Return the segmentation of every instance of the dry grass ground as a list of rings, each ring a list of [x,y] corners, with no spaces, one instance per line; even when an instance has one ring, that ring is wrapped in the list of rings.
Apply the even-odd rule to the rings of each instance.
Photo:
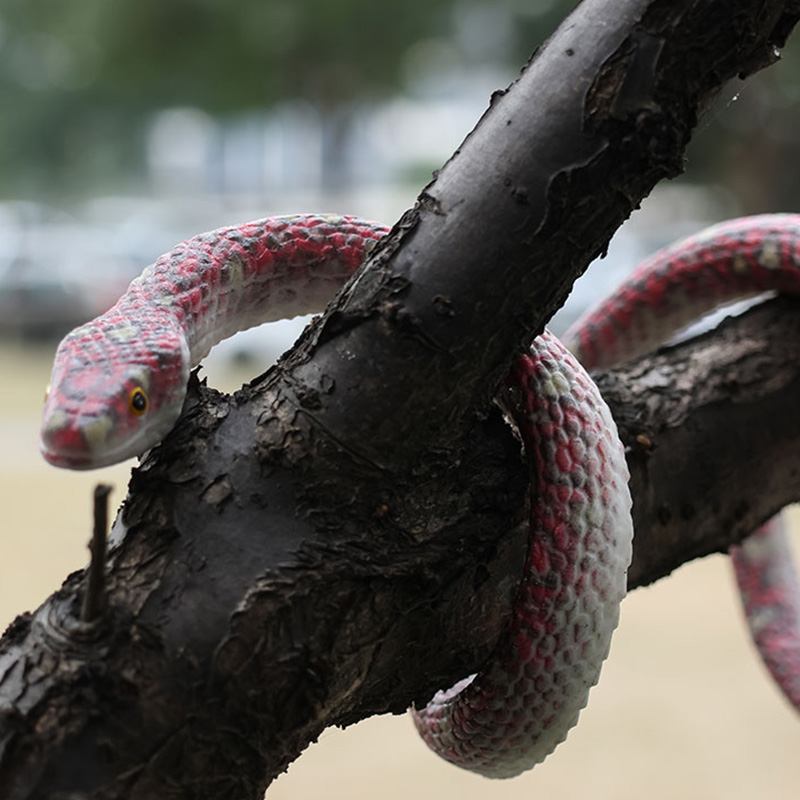
[[[667,798],[714,800],[795,800],[800,794],[800,721],[766,677],[747,639],[726,558],[716,557],[686,566],[656,586],[634,592],[623,605],[623,617],[608,664],[577,729],[547,762],[519,779],[492,783],[450,767],[426,751],[407,718],[375,718],[346,731],[328,731],[267,793],[267,800],[361,798],[395,799],[456,797],[471,800],[559,796],[577,800],[659,800]],[[130,466],[89,473],[69,473],[50,468],[39,458],[36,441],[39,408],[49,369],[49,353],[6,346],[0,346],[0,366],[6,378],[0,404],[0,627],[8,623],[15,614],[38,605],[70,571],[86,563],[91,486],[100,479],[116,484],[113,502],[120,503]]]

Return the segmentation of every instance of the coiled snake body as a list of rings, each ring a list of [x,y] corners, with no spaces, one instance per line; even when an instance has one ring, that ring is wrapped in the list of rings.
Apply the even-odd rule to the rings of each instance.
[[[728,222],[656,254],[638,269],[622,288],[567,334],[577,358],[546,331],[516,363],[500,393],[500,401],[518,426],[531,467],[532,497],[530,549],[507,633],[489,664],[412,714],[422,736],[435,751],[455,764],[492,777],[511,777],[543,760],[574,725],[607,654],[625,588],[632,536],[626,461],[611,414],[584,368],[606,365],[646,352],[696,316],[723,301],[772,289],[800,294],[800,216],[774,215]],[[172,428],[181,411],[189,372],[215,343],[237,331],[265,321],[321,310],[388,228],[354,217],[300,215],[270,218],[197,236],[177,246],[146,269],[111,310],[67,335],[57,350],[41,431],[41,452],[54,465],[75,469],[95,468],[140,454],[157,444]],[[787,590],[777,626],[758,624],[761,647],[788,696],[800,706],[798,615],[795,597]],[[765,612],[749,570],[754,562],[743,547],[736,559],[759,614]],[[758,563],[773,564],[772,532],[758,534]]]

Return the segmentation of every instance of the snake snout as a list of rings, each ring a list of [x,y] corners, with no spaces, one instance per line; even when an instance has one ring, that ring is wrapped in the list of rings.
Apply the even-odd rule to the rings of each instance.
[[[40,450],[45,459],[54,466],[72,469],[86,469],[92,467],[91,450],[88,442],[82,430],[74,426],[57,426],[45,424],[42,429],[40,439]]]
[[[63,428],[52,430],[43,429],[40,439],[40,450],[45,459],[54,466],[76,469],[86,468],[90,467],[90,456],[87,442],[79,430]]]
[[[89,417],[85,415],[71,416],[57,411],[51,415],[45,414],[40,436],[40,449],[45,459],[54,466],[72,469],[89,469],[104,465],[98,457],[98,453],[102,452],[107,442],[110,424],[108,419],[102,415]]]

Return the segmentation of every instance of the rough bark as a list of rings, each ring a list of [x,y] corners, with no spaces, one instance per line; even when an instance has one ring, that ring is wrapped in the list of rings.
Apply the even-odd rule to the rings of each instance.
[[[627,367],[594,377],[610,405],[628,449],[636,536],[633,561],[629,573],[629,588],[652,582],[689,560],[715,552],[724,552],[789,503],[800,500],[800,361],[800,307],[796,301],[783,298],[763,304],[683,346],[666,348]]]
[[[114,528],[106,575],[105,613],[91,625],[78,622],[86,575],[76,572],[39,610],[12,623],[0,646],[0,783],[3,798],[254,798],[324,727],[403,708],[476,669],[500,635],[525,548],[526,475],[518,444],[490,400],[513,358],[563,300],[574,280],[658,179],[679,173],[686,143],[701,112],[728,78],[766,66],[800,14],[797,0],[586,0],[535,56],[509,91],[496,94],[484,118],[371,260],[282,363],[233,397],[223,397],[193,382],[181,422],[133,475],[128,498]],[[798,315],[775,307],[758,311],[704,340],[600,378],[629,443],[638,536],[630,583],[653,580],[688,558],[726,547],[791,497],[799,465],[790,455],[800,427],[796,405]],[[765,490],[746,477],[753,464],[771,480]]]

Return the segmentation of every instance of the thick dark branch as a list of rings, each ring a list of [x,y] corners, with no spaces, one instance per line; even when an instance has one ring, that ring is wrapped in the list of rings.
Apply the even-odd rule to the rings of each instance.
[[[611,236],[659,180],[677,175],[682,169],[685,149],[699,116],[728,79],[770,63],[799,12],[797,2],[772,2],[584,0],[505,92],[497,92],[479,124],[420,197],[418,206],[404,219],[390,245],[373,258],[373,271],[355,280],[277,379],[315,397],[314,416],[337,440],[375,464],[388,467],[417,463],[424,448],[451,450],[471,424],[476,409],[486,409],[513,358],[563,303],[574,281],[607,245]]]
[[[633,563],[629,574],[631,587],[655,581],[688,560],[715,552],[724,552],[784,506],[800,498],[800,310],[796,301],[780,299],[766,304],[683,347],[665,350],[626,368],[598,377],[600,386],[614,413],[629,449],[636,535]]]
[[[512,358],[565,296],[571,282],[658,178],[676,173],[696,118],[727,77],[763,65],[798,15],[798,3],[773,0],[588,0],[541,51],[509,92],[497,96],[480,125],[421,198],[419,207],[288,360],[231,399],[193,384],[181,423],[134,475],[123,513],[114,527],[105,578],[106,612],[87,627],[78,621],[86,576],[76,573],[40,610],[13,623],[0,646],[0,785],[9,800],[71,795],[110,798],[253,798],[326,726],[401,708],[477,668],[501,633],[525,548],[525,473],[517,442],[488,400]],[[645,370],[603,387],[641,449],[633,471],[637,511],[658,519],[654,540],[639,532],[633,580],[650,580],[709,547],[716,549],[773,510],[775,503],[745,484],[731,505],[724,481],[703,483],[708,504],[690,494],[669,458],[709,459],[727,446],[701,395],[686,403],[688,374],[707,386],[714,384],[707,360],[681,368],[684,350],[663,357],[662,373]],[[796,395],[787,378],[747,408],[765,427]],[[739,451],[761,464],[771,463],[754,425],[744,425]],[[777,356],[768,340],[761,376],[791,372],[798,354]],[[689,505],[700,537],[661,545]],[[677,392],[662,384],[669,367],[684,379]],[[797,340],[796,332],[774,329],[775,341]],[[733,392],[741,362],[720,391]]]

